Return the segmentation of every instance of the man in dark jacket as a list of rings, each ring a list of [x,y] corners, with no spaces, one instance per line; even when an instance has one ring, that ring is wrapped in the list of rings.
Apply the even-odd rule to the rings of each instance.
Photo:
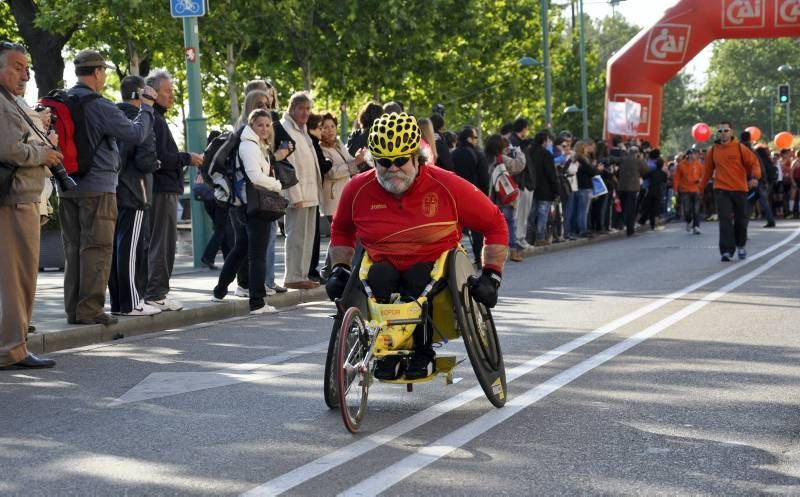
[[[147,262],[149,223],[147,212],[152,202],[152,174],[158,167],[156,152],[155,135],[151,132],[142,144],[134,145],[123,142],[119,144],[120,164],[119,182],[117,188],[117,221],[114,236],[114,246],[109,287],[112,313],[128,315],[153,315],[162,311],[144,303],[144,297],[147,281]],[[144,79],[138,76],[130,75],[121,80],[121,93],[123,102],[117,105],[131,121],[136,118],[141,106],[139,92],[146,86]]]
[[[545,237],[547,223],[552,205],[559,193],[559,182],[556,172],[552,150],[552,137],[548,131],[541,131],[534,136],[531,148],[531,167],[534,177],[534,207],[530,212],[528,219],[529,230],[535,227],[535,246],[542,246],[549,245],[550,241]]]
[[[619,179],[618,194],[622,204],[624,222],[626,226],[626,233],[630,238],[635,232],[635,227],[637,203],[637,199],[641,188],[642,178],[649,173],[649,168],[642,158],[641,154],[638,147],[633,146],[628,150],[628,154],[623,158],[619,168]]]
[[[441,114],[434,112],[430,118],[432,124],[436,135],[435,145],[436,151],[436,166],[450,171],[454,171],[454,167],[450,151],[445,139],[444,134],[446,130],[444,118]]]
[[[483,152],[477,147],[478,139],[477,130],[471,126],[465,126],[459,134],[456,148],[452,153],[452,160],[456,174],[473,184],[480,191],[488,195],[489,189],[489,181],[488,162]],[[481,255],[485,238],[482,233],[469,230],[476,266],[480,269],[482,261]]]
[[[60,193],[59,215],[65,252],[64,296],[67,321],[72,324],[115,324],[116,318],[104,313],[105,291],[109,281],[117,210],[116,194],[120,161],[118,141],[140,144],[151,134],[153,127],[153,104],[156,93],[147,87],[139,92],[144,101],[133,122],[111,102],[100,96],[106,84],[106,70],[110,67],[98,52],[84,49],[75,56],[74,65],[78,83],[68,90],[68,94],[76,96],[84,101],[85,125],[89,144],[94,151],[91,170],[77,180],[79,184],[72,190]]]
[[[533,194],[535,177],[531,163],[532,159],[530,155],[529,145],[531,141],[527,138],[529,131],[529,125],[527,120],[523,118],[517,118],[513,123],[513,131],[509,138],[509,142],[512,147],[511,155],[525,153],[527,166],[524,170],[517,174],[513,175],[513,179],[517,182],[520,192],[517,202],[516,209],[516,236],[518,244],[523,248],[530,247],[527,241],[528,223],[529,215],[533,206]]]
[[[184,307],[177,300],[168,298],[169,282],[173,268],[177,241],[177,208],[179,197],[184,193],[184,166],[198,166],[202,165],[202,154],[179,152],[164,115],[174,102],[171,76],[165,71],[156,71],[147,77],[147,86],[157,91],[154,126],[157,155],[161,167],[153,174],[153,202],[150,211],[151,228],[148,261],[148,281],[145,302],[150,305],[163,310],[177,311]]]

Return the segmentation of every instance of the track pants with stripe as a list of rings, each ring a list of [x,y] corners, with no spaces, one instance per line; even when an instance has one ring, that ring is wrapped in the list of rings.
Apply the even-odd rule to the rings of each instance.
[[[147,269],[148,249],[149,218],[146,211],[119,207],[114,239],[114,246],[111,271],[109,281],[109,288],[112,312],[127,313],[141,306],[144,302],[144,292],[146,288],[148,273]]]

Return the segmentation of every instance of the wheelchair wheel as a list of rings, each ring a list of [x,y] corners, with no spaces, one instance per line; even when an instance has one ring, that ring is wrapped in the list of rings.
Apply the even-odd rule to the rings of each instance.
[[[507,399],[507,389],[504,362],[494,322],[489,309],[472,299],[467,286],[467,278],[473,273],[473,267],[468,258],[463,252],[456,250],[451,257],[449,282],[457,323],[475,374],[489,401],[496,407],[504,406]]]
[[[370,365],[362,362],[369,351],[370,345],[369,337],[362,317],[358,308],[352,307],[347,310],[342,319],[342,324],[339,330],[335,369],[337,377],[336,387],[338,392],[338,402],[346,428],[352,433],[356,433],[359,429],[366,410],[371,371]]]
[[[332,329],[326,358],[324,374],[324,399],[327,406],[331,409],[339,408],[339,400],[337,386],[337,371],[335,365],[338,352],[338,336],[342,321],[341,317],[335,317]]]

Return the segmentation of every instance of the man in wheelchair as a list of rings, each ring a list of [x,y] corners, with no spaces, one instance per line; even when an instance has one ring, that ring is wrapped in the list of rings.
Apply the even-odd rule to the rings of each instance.
[[[374,168],[355,176],[346,185],[331,227],[331,244],[329,252],[333,269],[325,288],[331,301],[341,297],[350,276],[356,241],[360,242],[374,263],[368,272],[367,281],[378,302],[388,302],[394,292],[411,299],[420,295],[429,281],[433,264],[442,253],[459,245],[463,227],[485,234],[486,241],[481,272],[468,278],[468,285],[474,298],[488,307],[495,307],[508,249],[509,234],[503,215],[486,194],[453,173],[434,166],[420,166],[427,161],[419,152],[421,134],[415,118],[404,113],[383,114],[371,127],[368,142]],[[376,362],[374,377],[387,380],[396,379],[403,373],[407,379],[420,379],[432,374],[435,355],[431,336],[425,332],[426,327],[421,325],[413,331],[414,349],[404,371],[400,371],[401,361],[399,356],[388,356]]]

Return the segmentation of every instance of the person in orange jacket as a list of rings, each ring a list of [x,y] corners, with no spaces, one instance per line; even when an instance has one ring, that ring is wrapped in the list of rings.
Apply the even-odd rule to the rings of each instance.
[[[699,154],[696,148],[689,148],[675,170],[673,178],[673,190],[678,192],[682,207],[686,223],[685,228],[687,232],[692,232],[696,235],[700,234],[699,226],[701,217],[700,215],[702,204],[700,199],[701,183],[703,175],[703,165],[698,159]]]
[[[704,176],[700,184],[704,185],[713,177],[713,189],[719,224],[719,246],[722,262],[731,261],[735,249],[740,260],[747,258],[745,246],[747,239],[747,194],[750,188],[757,188],[761,172],[760,163],[753,152],[734,138],[732,126],[729,121],[721,121],[717,133],[718,138],[706,155]]]

